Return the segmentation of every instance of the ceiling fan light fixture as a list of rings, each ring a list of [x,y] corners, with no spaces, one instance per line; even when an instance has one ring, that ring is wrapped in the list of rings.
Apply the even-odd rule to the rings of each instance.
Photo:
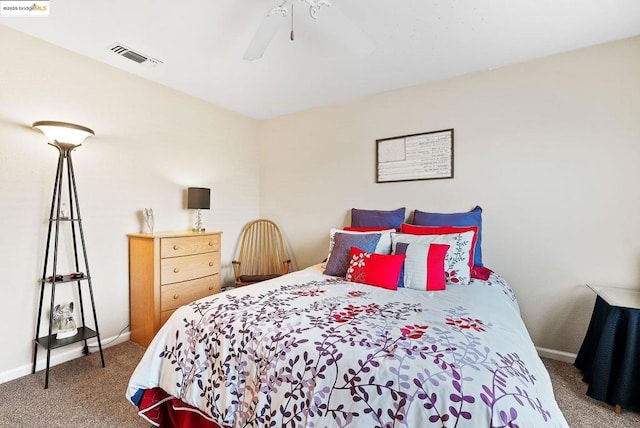
[[[288,10],[286,6],[287,5],[287,1],[285,0],[283,3],[278,6],[277,6],[270,10],[269,15],[280,15],[284,17],[288,15]]]
[[[308,5],[311,18],[318,22],[327,33],[339,34],[339,40],[360,56],[367,56],[375,50],[375,44],[367,35],[363,33],[353,21],[347,17],[329,0],[300,0]],[[295,0],[285,0],[277,6],[271,9],[263,19],[250,42],[242,59],[252,61],[262,58],[271,41],[285,21],[289,13],[289,4],[291,8],[291,25],[290,38],[293,42],[295,36],[293,26],[293,7]],[[323,8],[327,8],[327,15],[317,20],[317,12]]]
[[[317,19],[317,12],[323,7],[331,7],[332,3],[327,0],[302,0],[309,4],[309,13],[310,15],[314,20]]]

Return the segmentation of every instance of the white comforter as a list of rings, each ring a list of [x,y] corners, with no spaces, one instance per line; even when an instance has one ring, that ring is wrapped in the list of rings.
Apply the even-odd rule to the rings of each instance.
[[[217,294],[180,308],[160,330],[133,374],[126,395],[135,403],[139,390],[157,387],[200,409],[205,416],[224,427],[327,427],[331,426],[384,427],[568,427],[556,403],[548,375],[521,320],[514,294],[503,279],[493,274],[488,281],[474,280],[467,286],[449,286],[445,291],[429,292],[400,288],[397,292],[324,276],[316,266],[270,281]]]

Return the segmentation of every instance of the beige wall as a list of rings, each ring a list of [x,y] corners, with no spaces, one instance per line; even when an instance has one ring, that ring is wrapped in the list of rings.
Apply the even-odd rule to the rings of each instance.
[[[191,227],[193,214],[185,209],[183,195],[186,187],[195,185],[212,188],[212,210],[203,212],[205,228],[223,231],[222,259],[225,282],[233,281],[230,264],[238,234],[245,223],[258,216],[258,167],[257,122],[9,29],[0,25],[0,282],[4,304],[0,316],[2,328],[2,350],[0,354],[0,379],[23,373],[30,363],[38,300],[38,278],[41,273],[57,154],[54,148],[47,146],[45,136],[29,127],[36,120],[58,120],[78,123],[92,128],[97,134],[75,151],[73,156],[102,340],[114,336],[129,323],[127,233],[141,231],[137,212],[146,206],[154,208],[157,231],[185,230]],[[61,302],[70,289],[60,287],[57,296]],[[64,256],[72,252],[68,241],[61,245]],[[53,353],[70,352],[68,347]]]
[[[640,179],[640,37],[517,65],[470,75],[271,120],[261,123],[260,215],[276,219],[289,238],[299,267],[319,262],[326,254],[328,229],[348,224],[350,208],[393,209],[404,206],[410,209],[447,212],[469,210],[479,203],[484,209],[483,257],[487,265],[507,278],[517,293],[524,319],[537,346],[573,353],[577,352],[588,323],[594,299],[584,284],[588,282],[639,287],[640,236],[640,196],[638,189]],[[375,139],[436,130],[455,128],[455,179],[375,184]]]

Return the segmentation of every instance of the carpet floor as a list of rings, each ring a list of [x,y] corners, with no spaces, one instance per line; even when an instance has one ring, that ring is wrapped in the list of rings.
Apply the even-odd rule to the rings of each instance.
[[[127,401],[124,395],[130,376],[144,352],[143,348],[131,342],[124,342],[104,350],[106,367],[101,369],[99,355],[95,353],[51,368],[50,373],[49,388],[44,390],[44,370],[0,385],[0,428],[29,427],[33,428],[44,427],[116,427],[121,428],[149,426],[137,413],[135,408]],[[569,364],[547,359],[543,360],[551,376],[557,401],[571,427],[582,428],[598,427],[617,428],[640,427],[640,413],[622,411],[618,416],[613,411],[613,407],[585,396],[587,385],[583,382],[579,371]]]
[[[99,353],[94,352],[89,355],[50,368],[49,388],[44,390],[45,370],[0,385],[0,427],[40,428],[49,427],[116,427],[120,428],[137,427],[149,427],[148,423],[137,415],[136,408],[126,400],[125,393],[129,378],[144,352],[144,348],[130,341],[103,349],[106,367],[102,369]]]
[[[640,413],[623,410],[620,414],[614,414],[614,407],[603,402],[591,398],[586,395],[588,385],[583,381],[581,372],[570,364],[554,360],[543,358],[543,362],[550,374],[556,399],[570,427],[581,428],[625,428],[640,427]]]

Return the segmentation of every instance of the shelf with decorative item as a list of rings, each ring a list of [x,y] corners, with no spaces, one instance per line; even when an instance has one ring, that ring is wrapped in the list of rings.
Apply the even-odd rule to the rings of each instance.
[[[65,346],[73,343],[83,341],[97,336],[97,332],[92,329],[87,327],[82,326],[77,328],[77,333],[72,336],[60,339],[56,339],[56,334],[52,334],[51,336],[43,336],[36,339],[35,342],[41,346],[46,349],[53,349]],[[49,339],[51,340],[49,345]]]
[[[73,273],[62,275],[55,275],[55,279],[52,275],[42,279],[43,282],[48,283],[56,283],[56,284],[60,283],[73,282],[81,280],[88,280],[91,278],[83,273],[79,272],[77,273]]]

